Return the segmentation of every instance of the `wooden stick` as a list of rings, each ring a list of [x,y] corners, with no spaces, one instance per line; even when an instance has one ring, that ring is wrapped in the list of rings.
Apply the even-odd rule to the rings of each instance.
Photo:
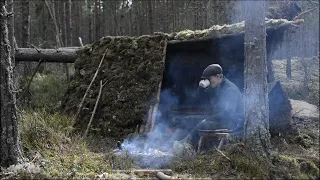
[[[82,48],[84,46],[82,42],[82,38],[81,37],[77,37],[79,38],[79,42]]]
[[[153,131],[154,129],[156,118],[157,113],[160,99],[161,88],[162,82],[161,80],[158,86],[158,90],[156,99],[157,101],[155,105],[154,106],[153,111],[152,109],[151,122],[151,127],[150,131]]]
[[[224,157],[228,160],[230,161],[232,160],[228,157],[221,151],[215,147],[215,151],[216,149],[217,151],[218,152]]]
[[[158,172],[156,175],[157,178],[161,180],[171,180],[172,178],[172,176],[167,175],[162,172]]]
[[[167,174],[171,174],[173,173],[171,169],[133,169],[129,170],[111,170],[112,173],[135,173],[140,174],[138,173],[145,174],[154,174],[160,172],[166,173]]]
[[[38,53],[42,53],[41,52],[36,46],[31,43],[27,42],[27,43],[35,49],[36,49]],[[19,50],[19,49],[18,48],[18,50]]]
[[[296,16],[293,20],[294,21],[298,19],[301,19],[301,17],[310,12],[314,11],[317,7],[310,9],[303,12]]]
[[[86,96],[87,96],[92,85],[97,76],[98,73],[104,59],[105,59],[105,55],[107,54],[108,50],[107,48],[105,52],[103,55],[102,59],[101,59],[96,71],[86,91],[80,103],[76,113],[74,117],[72,122],[72,126],[74,125],[79,115],[85,100]]]
[[[99,92],[94,108],[89,122],[87,126],[87,128],[83,137],[83,139],[86,138],[87,135],[92,122],[97,108],[101,95],[101,94],[103,87],[102,80],[100,80],[100,87]]]

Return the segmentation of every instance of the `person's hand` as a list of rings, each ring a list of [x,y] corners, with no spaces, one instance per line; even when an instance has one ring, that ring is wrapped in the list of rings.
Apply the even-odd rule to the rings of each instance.
[[[173,123],[178,123],[181,119],[177,117],[173,117],[172,120]]]

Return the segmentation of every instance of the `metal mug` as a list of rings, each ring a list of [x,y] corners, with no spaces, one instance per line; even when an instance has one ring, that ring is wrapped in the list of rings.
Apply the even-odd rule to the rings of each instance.
[[[205,80],[202,80],[199,82],[199,86],[203,88],[206,88],[210,85],[210,81],[207,79],[203,79]]]

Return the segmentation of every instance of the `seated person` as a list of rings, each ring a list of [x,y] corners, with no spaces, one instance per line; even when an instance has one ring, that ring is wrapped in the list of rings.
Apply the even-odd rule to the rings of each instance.
[[[193,128],[182,141],[189,143],[196,147],[197,143],[200,138],[198,134],[198,130],[205,130],[228,129],[235,129],[242,128],[244,120],[244,114],[243,103],[240,91],[236,85],[223,76],[223,71],[220,65],[216,64],[212,64],[207,67],[203,72],[201,79],[204,80],[208,80],[207,83],[208,87],[206,90],[209,96],[213,113],[214,114],[207,117]],[[206,88],[201,83],[198,85],[202,88]]]

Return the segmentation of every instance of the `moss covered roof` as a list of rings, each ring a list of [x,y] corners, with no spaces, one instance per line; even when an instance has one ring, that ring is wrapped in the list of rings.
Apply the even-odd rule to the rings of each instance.
[[[187,40],[198,39],[213,38],[217,38],[230,35],[236,35],[244,33],[245,21],[244,21],[237,23],[233,24],[217,25],[213,25],[213,26],[207,29],[199,30],[191,30],[187,29],[179,32],[169,33],[164,33],[158,32],[154,34],[163,34],[167,35],[169,40]],[[278,29],[284,27],[289,27],[290,25],[294,25],[302,23],[303,21],[304,20],[300,19],[293,21],[289,21],[285,19],[267,19],[267,17],[265,21],[266,25],[266,29]]]

